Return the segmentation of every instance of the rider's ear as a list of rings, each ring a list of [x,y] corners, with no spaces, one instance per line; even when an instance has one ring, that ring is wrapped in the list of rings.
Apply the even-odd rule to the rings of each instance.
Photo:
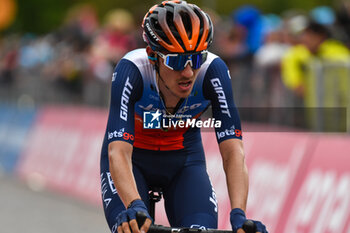
[[[148,55],[148,58],[151,64],[154,65],[155,65],[156,61],[157,61],[157,57],[155,52],[148,46],[147,45],[146,51]]]

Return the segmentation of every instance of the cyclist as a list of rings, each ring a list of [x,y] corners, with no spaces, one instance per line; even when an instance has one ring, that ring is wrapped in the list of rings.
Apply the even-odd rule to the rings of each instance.
[[[101,154],[101,179],[103,204],[106,218],[112,233],[147,232],[152,220],[149,214],[149,192],[153,187],[161,188],[164,196],[166,213],[172,227],[186,227],[217,228],[217,205],[215,195],[207,173],[199,125],[188,125],[181,127],[180,121],[199,120],[199,116],[211,105],[214,119],[222,124],[214,124],[225,171],[231,206],[230,219],[234,232],[244,232],[241,228],[246,219],[245,213],[248,191],[248,177],[243,150],[240,120],[233,99],[230,76],[226,64],[217,56],[207,51],[213,39],[213,25],[208,15],[195,5],[182,1],[166,1],[152,7],[145,16],[143,23],[143,37],[148,46],[144,49],[137,49],[126,54],[117,65],[113,74],[109,117]],[[144,212],[148,217],[142,227],[138,228],[135,217],[137,211]],[[258,232],[267,232],[264,225],[258,221],[254,221]],[[162,123],[161,119],[179,124],[167,126]]]

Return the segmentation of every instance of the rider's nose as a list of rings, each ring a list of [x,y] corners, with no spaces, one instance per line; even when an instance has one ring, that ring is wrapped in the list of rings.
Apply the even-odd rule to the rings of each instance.
[[[181,73],[183,77],[192,77],[194,72],[193,71],[192,66],[191,68],[190,64],[187,64],[185,68],[183,69]]]

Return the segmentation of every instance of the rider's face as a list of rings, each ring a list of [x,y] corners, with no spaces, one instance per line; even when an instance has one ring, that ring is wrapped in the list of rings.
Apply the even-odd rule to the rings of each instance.
[[[159,65],[159,72],[162,80],[159,81],[160,88],[164,90],[164,86],[167,91],[169,91],[175,96],[179,98],[187,98],[190,94],[193,88],[194,83],[197,77],[198,73],[200,69],[193,69],[188,63],[186,66],[183,70],[178,71],[172,70],[166,66],[164,65],[162,57],[158,57],[159,61],[158,63]]]

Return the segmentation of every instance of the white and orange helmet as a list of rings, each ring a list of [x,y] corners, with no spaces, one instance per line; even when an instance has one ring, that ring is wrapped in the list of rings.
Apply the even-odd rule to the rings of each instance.
[[[197,6],[193,4],[189,4],[185,1],[173,0],[175,1],[164,1],[160,4],[154,6],[149,10],[145,16],[142,24],[143,30],[143,37],[146,43],[155,51],[166,51],[172,53],[193,53],[205,50],[209,47],[212,42],[213,36],[213,26],[210,17]]]

